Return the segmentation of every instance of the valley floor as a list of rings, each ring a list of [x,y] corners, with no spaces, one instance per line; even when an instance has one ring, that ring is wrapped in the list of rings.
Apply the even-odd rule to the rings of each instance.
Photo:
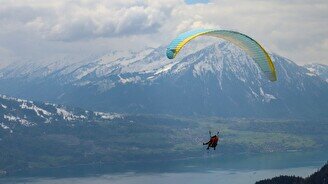
[[[123,118],[96,122],[77,122],[40,124],[32,127],[17,127],[13,133],[3,131],[0,135],[1,140],[0,149],[0,169],[7,175],[14,175],[22,171],[27,172],[42,169],[89,165],[110,164],[119,166],[121,163],[166,162],[177,160],[183,160],[191,158],[202,158],[207,153],[201,143],[209,139],[208,130],[216,131],[220,130],[221,140],[217,151],[210,151],[211,156],[234,155],[233,160],[236,156],[263,153],[295,152],[304,155],[307,151],[320,150],[327,150],[328,146],[328,123],[320,121],[274,120],[254,119],[226,119],[214,117],[208,118],[143,115],[127,115]]]

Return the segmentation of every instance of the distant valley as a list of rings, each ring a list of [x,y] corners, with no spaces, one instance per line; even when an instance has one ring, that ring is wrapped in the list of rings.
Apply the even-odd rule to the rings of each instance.
[[[121,165],[127,163],[168,161],[192,158],[202,158],[206,151],[202,144],[209,139],[208,131],[220,131],[221,140],[218,149],[210,152],[213,156],[217,155],[245,155],[257,153],[263,153],[297,151],[324,150],[328,149],[328,125],[326,121],[279,119],[281,120],[270,119],[199,117],[194,116],[190,117],[167,115],[138,115],[96,112],[79,108],[74,108],[62,105],[24,100],[1,95],[0,100],[0,170],[7,175],[13,175],[27,171],[32,171],[37,169],[70,167],[84,165],[115,164]]]

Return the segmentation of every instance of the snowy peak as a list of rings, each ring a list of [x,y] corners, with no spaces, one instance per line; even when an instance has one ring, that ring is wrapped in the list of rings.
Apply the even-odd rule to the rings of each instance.
[[[18,65],[17,64],[9,66],[0,70],[0,79],[5,78],[7,79],[20,77],[27,79],[50,77],[60,77],[66,81],[60,81],[67,83],[77,82],[78,83],[84,83],[89,80],[89,77],[94,78],[101,78],[119,74],[123,75],[127,75],[136,73],[141,74],[153,74],[155,76],[162,73],[163,69],[166,70],[167,66],[175,63],[176,61],[167,59],[165,55],[165,47],[160,47],[156,49],[150,48],[137,52],[129,51],[113,51],[101,56],[91,56],[83,59],[81,58],[72,58],[66,57],[60,58],[46,58],[43,60],[52,60],[46,62],[38,61],[34,62],[30,61],[24,62]],[[176,58],[179,60],[184,57],[199,50],[209,44],[197,43],[191,46],[187,45],[183,50],[183,52]]]
[[[141,52],[111,52],[98,57],[90,58],[89,63],[86,59],[82,62],[67,65],[51,64],[44,66],[31,65],[22,73],[24,66],[18,67],[8,67],[0,70],[0,92],[26,98],[53,102],[106,112],[171,114],[194,115],[212,115],[232,117],[315,117],[328,116],[324,110],[328,108],[327,103],[328,83],[320,78],[326,76],[326,66],[313,66],[303,67],[296,64],[292,61],[277,54],[270,54],[275,65],[278,79],[276,82],[270,82],[256,64],[243,50],[228,42],[223,41],[212,44],[195,43],[186,45],[175,59],[171,60],[166,58],[165,53],[166,48],[147,49]],[[58,110],[54,109],[49,113],[61,116],[65,116],[64,120],[82,119],[83,115],[88,118],[86,113],[69,115],[70,110]],[[37,116],[47,118],[47,113],[40,110],[34,110]],[[26,104],[30,110],[35,107]]]
[[[249,62],[250,58],[238,48],[227,42],[221,42],[204,47],[208,44],[198,43],[185,46],[175,60],[170,60],[165,57],[165,47],[160,47],[156,49],[147,49],[141,52],[111,52],[102,56],[97,58],[93,58],[88,62],[82,61],[65,65],[66,61],[64,60],[57,61],[49,64],[31,63],[8,67],[0,70],[0,79],[21,78],[27,80],[32,80],[38,78],[51,78],[54,80],[58,80],[62,83],[80,86],[93,84],[103,86],[115,86],[118,84],[123,84],[139,82],[150,82],[164,74],[171,73],[176,73],[192,66],[194,75],[200,75],[209,72],[217,72],[221,73],[224,65],[231,65],[231,71],[244,73],[239,69],[245,66],[237,66],[243,64],[251,64],[254,69],[257,70],[253,62]],[[242,60],[248,62],[231,62],[231,60]],[[205,60],[199,63],[199,59]],[[228,62],[223,63],[224,60]],[[139,75],[132,77],[132,75]],[[244,76],[239,78],[246,78]]]
[[[314,64],[316,63],[312,64],[304,65],[304,67],[308,69],[309,72],[307,74],[311,76],[316,75],[320,77],[325,81],[328,82],[328,66],[323,64]]]
[[[200,77],[213,74],[218,78],[219,82],[222,82],[223,76],[228,75],[233,76],[239,80],[245,82],[250,76],[254,76],[262,78],[260,70],[247,54],[237,47],[227,42],[222,42],[220,43],[214,44],[207,47],[202,50],[183,58],[180,62],[176,63],[174,67],[172,67],[172,73],[178,74],[180,72],[184,72],[188,69],[192,71],[194,77]]]

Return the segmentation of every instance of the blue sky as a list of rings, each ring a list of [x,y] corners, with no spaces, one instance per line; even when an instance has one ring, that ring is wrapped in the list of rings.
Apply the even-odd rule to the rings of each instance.
[[[184,1],[188,4],[192,4],[203,3],[207,4],[205,3],[209,3],[209,0],[186,0]]]

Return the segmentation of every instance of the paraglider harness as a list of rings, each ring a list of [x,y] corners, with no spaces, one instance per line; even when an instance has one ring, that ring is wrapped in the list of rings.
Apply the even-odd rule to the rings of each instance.
[[[208,148],[213,147],[214,151],[216,148],[217,144],[219,140],[219,136],[218,138],[219,132],[217,132],[217,134],[213,136],[211,135],[211,131],[209,131],[210,136],[210,140],[206,143],[203,143],[203,145],[208,145],[207,149],[210,149]]]

